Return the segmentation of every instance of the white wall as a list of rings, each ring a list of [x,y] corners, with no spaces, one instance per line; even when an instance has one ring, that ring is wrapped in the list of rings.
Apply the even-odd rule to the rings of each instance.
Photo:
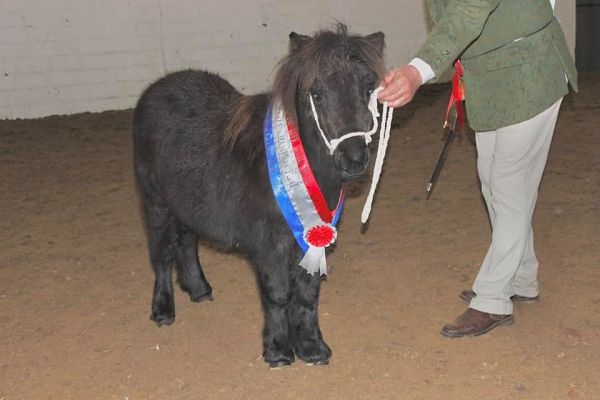
[[[0,118],[29,118],[50,115],[133,107],[139,94],[149,83],[167,72],[190,67],[207,69],[218,72],[246,94],[268,89],[275,62],[286,53],[288,32],[310,33],[320,28],[332,26],[336,19],[347,23],[353,32],[365,34],[380,30],[386,33],[388,66],[398,65],[408,60],[426,37],[428,24],[424,0],[219,0],[0,0]],[[574,44],[575,5],[573,0],[558,0],[558,12]]]

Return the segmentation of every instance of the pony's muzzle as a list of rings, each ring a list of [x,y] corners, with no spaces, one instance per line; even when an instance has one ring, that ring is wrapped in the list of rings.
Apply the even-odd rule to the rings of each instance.
[[[368,147],[365,141],[364,137],[356,137],[346,140],[338,145],[333,155],[335,165],[344,180],[352,180],[361,177],[366,171],[368,167],[370,155]]]

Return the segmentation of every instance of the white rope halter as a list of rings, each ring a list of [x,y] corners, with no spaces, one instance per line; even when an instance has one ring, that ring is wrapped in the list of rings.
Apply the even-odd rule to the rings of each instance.
[[[393,113],[393,108],[388,107],[387,102],[383,103],[381,128],[379,135],[379,141],[371,185],[361,216],[361,223],[366,223],[369,217],[375,192],[381,173],[389,138]],[[311,94],[309,92],[309,97],[312,111],[317,127],[327,147],[332,155],[339,144],[344,141],[353,137],[364,136],[367,145],[372,141],[372,136],[377,130],[379,113],[377,108],[378,94],[383,88],[379,87],[372,92],[369,101],[368,108],[372,115],[373,121],[373,128],[367,132],[352,132],[335,139],[329,140],[328,139],[320,126],[317,111]]]

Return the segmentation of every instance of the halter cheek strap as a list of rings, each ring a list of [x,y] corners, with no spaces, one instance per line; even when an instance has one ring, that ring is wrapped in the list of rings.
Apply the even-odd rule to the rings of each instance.
[[[393,108],[389,107],[385,101],[383,105],[381,127],[379,135],[379,141],[371,185],[361,216],[361,222],[366,223],[369,218],[375,191],[380,177],[389,139],[393,114]],[[372,135],[378,130],[378,121],[379,113],[377,108],[378,94],[383,88],[379,87],[372,92],[369,101],[368,108],[372,115],[373,121],[373,128],[367,132],[350,132],[336,139],[328,140],[319,124],[319,120],[315,105],[311,94],[309,92],[309,98],[313,115],[318,129],[327,147],[332,155],[339,144],[345,140],[355,137],[361,136],[365,137],[365,141],[368,145],[372,140]]]

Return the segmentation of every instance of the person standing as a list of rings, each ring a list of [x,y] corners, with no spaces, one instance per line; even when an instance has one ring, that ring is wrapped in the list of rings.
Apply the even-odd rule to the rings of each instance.
[[[394,107],[401,107],[410,101],[420,86],[439,77],[458,60],[462,63],[465,101],[469,124],[476,132],[478,174],[492,227],[492,239],[472,289],[461,292],[460,297],[469,302],[468,308],[456,319],[442,328],[441,334],[448,337],[478,336],[498,326],[512,324],[513,301],[535,302],[538,298],[538,263],[535,253],[531,223],[539,186],[547,158],[561,102],[570,85],[577,91],[577,73],[559,23],[553,14],[554,0],[426,0],[435,24],[426,41],[408,65],[393,69],[384,77],[379,99]]]

